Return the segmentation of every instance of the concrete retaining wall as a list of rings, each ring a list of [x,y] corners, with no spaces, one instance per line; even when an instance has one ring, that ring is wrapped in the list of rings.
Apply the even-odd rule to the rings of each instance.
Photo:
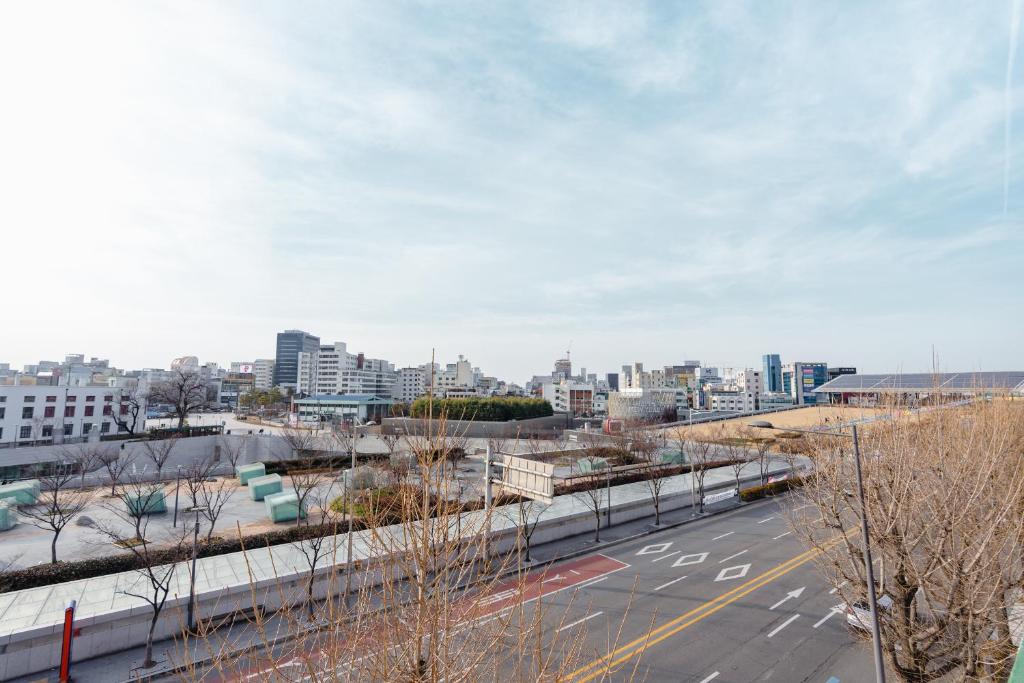
[[[514,438],[518,436],[524,438],[534,435],[549,435],[572,427],[572,419],[568,413],[557,413],[553,416],[502,422],[447,420],[445,424],[447,436],[457,435],[475,438]],[[401,433],[417,435],[426,433],[428,425],[426,420],[410,418],[385,418],[382,422],[382,432],[389,434]],[[432,429],[437,429],[440,421],[435,420],[431,423]]]

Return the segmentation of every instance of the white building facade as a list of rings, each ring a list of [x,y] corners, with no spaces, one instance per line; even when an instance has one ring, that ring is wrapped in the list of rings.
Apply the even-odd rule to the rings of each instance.
[[[121,406],[122,389],[105,386],[62,387],[62,386],[18,385],[14,386],[0,386],[0,447],[69,443],[97,440],[103,435],[118,433],[115,414],[123,414],[127,410]]]

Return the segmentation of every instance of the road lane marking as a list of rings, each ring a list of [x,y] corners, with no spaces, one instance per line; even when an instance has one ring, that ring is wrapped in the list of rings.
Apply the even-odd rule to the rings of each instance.
[[[725,562],[740,556],[744,554],[749,551],[749,548],[741,551],[719,561],[719,564],[725,563]]]
[[[793,533],[792,531],[788,531],[786,532],[775,537],[774,536],[772,540],[778,540]]]
[[[708,683],[718,677],[720,673],[719,671],[716,671],[711,674],[699,682],[702,683]]]
[[[685,576],[685,575],[678,578],[672,580],[653,589],[654,591],[658,591],[662,589],[672,585],[688,577]]]
[[[652,562],[657,562],[661,560],[678,554],[681,553],[681,550],[677,550],[679,551],[674,551],[665,555],[663,555],[660,557],[653,559]]]
[[[580,585],[579,584],[578,589],[581,589],[589,587],[597,583],[599,583],[607,579],[608,575]]]
[[[777,627],[767,635],[767,638],[771,638],[791,623],[797,619],[801,615],[797,614],[792,615],[792,616]]]
[[[673,564],[672,567],[687,566],[689,565],[702,563],[708,556],[708,552],[703,553],[689,554],[680,556]],[[690,560],[686,558],[699,558]]]
[[[774,515],[767,518],[761,520],[756,524],[762,524],[772,520],[776,518]]]
[[[570,570],[570,572],[576,575],[580,575],[580,572],[579,572],[575,570]]]
[[[663,542],[665,543],[653,544],[645,546],[635,554],[638,556],[649,554],[656,554],[664,552],[674,543],[672,542]]]
[[[659,627],[636,639],[617,648],[570,673],[565,680],[577,679],[579,683],[584,683],[605,674],[619,665],[698,622],[817,557],[824,550],[837,544],[843,536],[839,536],[825,543],[821,549],[811,549],[784,562],[754,578],[673,619]],[[846,534],[852,533],[856,529],[851,529]]]
[[[598,611],[583,618],[561,627],[556,630],[556,632],[561,632],[579,625],[604,613],[602,611]]]
[[[791,591],[784,597],[769,608],[771,610],[775,609],[791,599],[799,598],[802,594],[806,587],[807,586],[803,586],[798,589]]]
[[[734,531],[730,531],[730,532],[725,533],[715,537],[711,540],[719,540],[735,533]],[[716,674],[717,676],[717,671]]]
[[[833,607],[826,615],[812,626],[816,629],[827,621],[832,617],[844,611],[843,609]]]
[[[844,581],[841,583],[836,587],[832,588],[829,592],[829,594],[835,594],[838,590],[846,585],[847,585],[848,581]]]
[[[751,566],[749,563],[747,564],[724,568],[715,579],[715,582],[727,580],[731,580],[745,577]]]

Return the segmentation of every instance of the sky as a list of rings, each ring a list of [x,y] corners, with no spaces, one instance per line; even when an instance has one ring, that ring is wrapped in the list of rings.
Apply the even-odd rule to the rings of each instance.
[[[17,366],[74,353],[108,358],[120,368],[160,367],[185,354],[220,363],[274,356],[275,332],[296,327],[402,366],[465,355],[485,372],[519,382],[546,371],[570,347],[574,363],[604,373],[637,360],[652,368],[695,358],[719,366],[759,366],[762,353],[881,372],[930,370],[934,353],[944,371],[1024,369],[1024,51],[1018,50],[1023,0],[979,3],[935,2],[545,2],[174,2],[4,3],[0,11],[0,271],[6,290],[0,333],[0,361]]]

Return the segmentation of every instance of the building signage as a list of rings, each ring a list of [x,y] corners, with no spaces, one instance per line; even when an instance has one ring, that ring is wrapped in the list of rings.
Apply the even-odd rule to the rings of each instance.
[[[548,503],[552,503],[554,494],[554,464],[530,460],[507,455],[502,457],[502,471],[500,480],[496,482],[502,490],[522,495],[526,497]]]
[[[705,496],[703,500],[704,505],[708,505],[714,503],[729,499],[738,495],[738,489],[734,488],[729,490]]]

